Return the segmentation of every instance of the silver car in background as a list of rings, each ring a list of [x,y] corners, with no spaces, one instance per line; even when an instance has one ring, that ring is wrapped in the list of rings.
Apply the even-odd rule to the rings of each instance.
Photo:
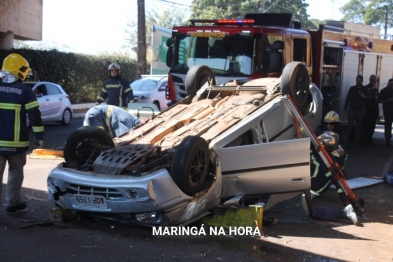
[[[167,75],[142,75],[142,78],[134,81],[130,85],[133,91],[134,99],[135,103],[155,104],[159,110],[165,110],[167,107],[167,105],[170,101],[166,99],[165,93],[165,89],[168,81]]]
[[[39,108],[41,113],[41,117],[44,122],[50,121],[54,121],[59,122],[63,125],[67,125],[71,122],[73,114],[72,106],[68,95],[59,84],[48,82],[27,82],[22,83],[32,88],[37,98],[39,104]],[[27,120],[27,126],[31,125],[28,118]]]

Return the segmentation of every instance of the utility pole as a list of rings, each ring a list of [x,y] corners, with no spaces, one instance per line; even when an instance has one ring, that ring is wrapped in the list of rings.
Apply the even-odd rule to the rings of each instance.
[[[260,5],[260,13],[264,13],[265,11],[265,0],[261,0]]]
[[[387,30],[388,16],[388,7],[386,4],[385,7],[386,11],[385,16],[385,28],[384,28],[385,30],[384,35],[384,39],[387,39]]]
[[[140,78],[142,74],[146,74],[147,69],[146,52],[146,36],[145,15],[145,1],[143,0],[139,0],[137,1],[138,7],[138,40],[137,57],[138,61],[137,62],[137,77]]]

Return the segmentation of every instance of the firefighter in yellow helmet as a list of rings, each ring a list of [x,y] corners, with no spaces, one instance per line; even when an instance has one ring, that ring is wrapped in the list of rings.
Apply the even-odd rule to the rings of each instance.
[[[340,123],[340,118],[338,114],[334,111],[330,111],[325,115],[323,125],[318,128],[315,132],[317,136],[321,135],[323,132],[328,131],[332,131],[338,134],[340,138],[340,145],[345,149],[347,145],[346,132],[341,128]]]
[[[29,147],[29,143],[28,130],[26,126],[26,113],[32,124],[35,139],[34,148],[43,147],[43,140],[44,130],[37,100],[34,93],[31,88],[23,84],[22,82],[30,71],[29,63],[20,54],[12,53],[5,58],[0,73],[0,118],[2,121],[2,125],[0,129],[0,182],[2,179],[6,164],[8,161],[8,178],[6,190],[6,212],[13,212],[27,208],[26,202],[22,200],[20,192],[24,177],[23,167],[26,163],[26,152]],[[0,187],[0,201],[2,194],[2,187]]]

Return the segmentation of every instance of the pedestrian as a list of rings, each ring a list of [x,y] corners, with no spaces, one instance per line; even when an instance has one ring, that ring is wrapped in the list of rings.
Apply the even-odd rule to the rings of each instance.
[[[316,130],[315,133],[318,136],[322,134],[323,132],[328,131],[332,131],[338,134],[340,138],[340,146],[341,146],[345,149],[347,145],[347,138],[346,133],[342,128],[340,124],[340,118],[338,114],[334,111],[332,110],[327,113],[324,118],[324,122],[323,125]]]
[[[83,124],[85,126],[96,126],[105,130],[112,138],[117,137],[129,130],[135,126],[141,123],[139,119],[133,116],[125,110],[119,107],[110,105],[98,105],[91,108],[86,112]]]
[[[382,103],[384,119],[384,128],[385,146],[390,148],[392,147],[391,142],[391,133],[393,118],[393,78],[388,80],[388,84],[386,87],[381,90],[379,97],[379,103]]]
[[[38,148],[43,146],[43,141],[44,129],[38,102],[34,93],[30,87],[23,84],[22,82],[31,70],[26,59],[17,53],[12,53],[5,58],[0,73],[0,118],[2,121],[0,132],[0,177],[2,182],[6,163],[8,163],[8,179],[6,189],[6,212],[14,212],[25,209],[27,206],[26,202],[22,200],[20,191],[24,178],[24,172],[23,168],[26,163],[26,152],[29,147],[29,139],[28,130],[26,126],[26,113],[32,125],[35,139],[33,148]],[[2,187],[0,187],[0,201],[2,197]]]
[[[346,193],[345,193],[340,185],[334,178],[330,170],[329,170],[319,154],[314,147],[310,150],[311,158],[310,164],[311,172],[311,187],[310,191],[313,196],[318,196],[325,192],[330,188],[331,184],[335,185],[336,191],[345,207],[345,208],[341,210],[341,215],[349,219],[356,225],[360,225],[353,207],[350,203]],[[318,138],[322,145],[329,154],[332,159],[339,165],[343,170],[348,156],[344,150],[339,143],[340,140],[338,134],[332,131],[324,131]]]
[[[369,84],[366,85],[369,91],[371,100],[366,100],[365,104],[366,108],[365,114],[362,121],[361,136],[362,145],[367,146],[373,146],[374,144],[373,140],[373,136],[376,125],[377,120],[379,116],[379,104],[378,100],[379,92],[376,86],[376,75],[371,75],[369,79]]]
[[[110,105],[114,105],[125,109],[128,107],[128,103],[133,103],[134,101],[133,92],[130,86],[130,83],[125,79],[121,77],[120,72],[120,66],[117,62],[112,62],[108,67],[110,77],[105,81],[102,89],[99,96],[97,97],[96,104],[97,105],[106,100],[106,104]]]
[[[353,139],[355,143],[356,147],[361,147],[360,137],[362,122],[364,116],[365,110],[365,101],[371,99],[369,93],[368,88],[362,85],[363,80],[363,76],[359,75],[356,78],[356,85],[350,87],[349,91],[347,95],[344,107],[344,110],[347,111],[348,116],[347,135],[348,143],[350,143]],[[355,129],[355,135],[354,140],[351,135],[352,133],[352,128],[356,122]]]

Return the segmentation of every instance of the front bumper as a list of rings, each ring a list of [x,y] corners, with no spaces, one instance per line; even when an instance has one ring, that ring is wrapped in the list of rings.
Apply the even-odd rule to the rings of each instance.
[[[197,216],[218,204],[221,186],[217,187],[215,182],[213,186],[206,192],[202,196],[194,198],[183,193],[175,183],[166,169],[160,169],[148,175],[140,177],[106,175],[80,171],[63,167],[61,163],[48,176],[47,182],[49,198],[53,204],[72,211],[85,212],[104,217],[116,217],[120,220],[137,221],[149,225],[176,225],[187,221]],[[107,207],[89,207],[77,205],[75,195],[85,195],[104,196],[106,199]],[[145,215],[153,212],[157,217],[157,221],[151,221],[151,217]],[[137,218],[142,217],[147,217],[146,222]]]

